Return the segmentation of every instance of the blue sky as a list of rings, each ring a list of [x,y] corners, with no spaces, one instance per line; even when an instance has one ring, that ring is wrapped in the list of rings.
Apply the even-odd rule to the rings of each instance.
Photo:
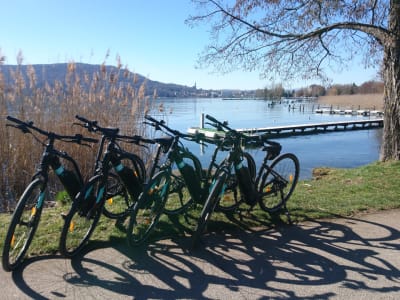
[[[109,1],[101,0],[93,1],[71,0],[0,0],[0,45],[1,53],[6,56],[8,64],[16,64],[16,54],[21,50],[24,57],[24,63],[30,64],[45,63],[59,63],[71,61],[98,64],[103,63],[108,49],[111,56],[105,61],[111,65],[116,65],[116,55],[120,56],[123,65],[127,65],[130,70],[161,82],[181,84],[191,86],[196,82],[198,88],[211,89],[236,88],[243,89],[256,89],[270,86],[271,82],[260,80],[257,72],[252,73],[240,71],[224,75],[211,73],[211,69],[196,69],[196,58],[208,41],[208,29],[205,25],[192,29],[183,22],[188,16],[195,13],[194,4],[189,0],[117,0]],[[338,74],[330,74],[334,83],[353,83],[360,84],[365,81],[375,79],[376,70],[370,69],[366,70],[356,62],[350,69]],[[298,81],[288,86],[283,84],[285,88],[303,87],[315,82]]]

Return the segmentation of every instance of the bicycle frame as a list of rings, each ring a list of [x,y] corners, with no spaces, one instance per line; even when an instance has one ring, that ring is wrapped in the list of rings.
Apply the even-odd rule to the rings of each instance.
[[[252,207],[264,196],[280,193],[283,200],[284,195],[282,192],[294,177],[297,183],[297,175],[293,174],[292,179],[287,179],[273,169],[274,164],[280,160],[280,157],[285,157],[285,155],[280,156],[282,146],[276,142],[266,140],[262,136],[252,137],[247,137],[212,117],[207,115],[206,117],[213,122],[214,127],[225,130],[227,139],[231,145],[231,148],[228,155],[225,159],[223,163],[224,172],[229,175],[234,167],[240,191],[244,201]],[[262,150],[267,152],[255,178],[252,178],[248,172],[241,168],[244,153],[241,146],[242,140],[246,143],[252,144],[255,143],[259,146],[263,146]],[[262,191],[261,184],[268,187],[266,191]],[[266,182],[267,176],[271,176],[271,179]],[[295,163],[295,169],[298,169],[298,163]],[[271,165],[267,164],[270,159],[272,161]],[[282,200],[284,209],[286,204]],[[285,154],[290,156],[291,154]]]
[[[140,142],[150,143],[154,143],[153,140],[145,139],[139,136],[129,136],[119,135],[119,128],[108,128],[100,127],[97,123],[97,121],[91,121],[79,116],[75,117],[83,123],[76,123],[76,124],[85,128],[90,132],[97,132],[101,133],[101,141],[95,159],[95,170],[92,178],[96,176],[101,176],[102,178],[101,189],[98,194],[95,203],[88,203],[84,210],[89,209],[89,213],[98,207],[104,204],[107,199],[103,197],[107,192],[108,187],[107,184],[108,176],[112,168],[117,172],[113,176],[118,176],[122,183],[125,187],[129,196],[133,199],[137,198],[141,191],[143,182],[137,176],[138,172],[145,179],[145,169],[139,157],[138,157],[132,153],[125,151],[120,147],[117,141],[121,141],[129,143],[134,143],[140,146]],[[140,164],[140,166],[135,165],[134,173],[128,176],[125,176],[120,173],[124,171],[125,166],[120,161],[124,158],[130,158],[136,163]],[[106,195],[110,199],[119,193],[115,193],[112,195]],[[126,216],[129,212],[129,206],[128,210],[122,215]],[[119,189],[117,190],[120,192],[123,190]],[[91,192],[87,190],[87,194]]]
[[[74,199],[75,196],[80,189],[83,185],[83,179],[80,171],[78,165],[74,159],[65,152],[62,152],[55,149],[53,144],[55,142],[52,138],[46,146],[44,151],[38,168],[32,179],[33,180],[38,177],[42,179],[45,187],[47,187],[49,171],[50,166],[51,166],[70,197],[70,199]],[[67,160],[72,163],[73,168],[76,175],[79,183],[78,187],[74,186],[70,186],[68,183],[64,182],[60,179],[60,175],[64,167],[59,161],[59,157]],[[37,205],[41,206],[42,202]]]
[[[14,122],[5,124],[18,129],[25,133],[30,133],[44,148],[39,165],[34,174],[31,181],[19,198],[18,203],[12,215],[10,224],[8,228],[4,243],[2,259],[3,268],[7,271],[11,271],[19,266],[28,250],[40,221],[48,186],[49,176],[49,169],[52,168],[69,195],[73,199],[83,184],[81,174],[77,164],[72,157],[65,152],[59,151],[54,148],[54,143],[56,139],[64,142],[72,142],[80,144],[82,141],[89,142],[97,142],[97,140],[89,138],[85,138],[80,135],[70,136],[59,135],[55,133],[45,131],[33,125],[33,122],[25,122],[15,118],[8,116],[6,120]],[[65,169],[61,163],[59,158],[64,158],[72,163],[75,173]],[[45,137],[46,143],[41,141],[33,132],[37,133]]]
[[[44,195],[49,179],[49,169],[52,168],[71,199],[73,199],[83,185],[83,178],[77,163],[67,152],[58,150],[54,148],[54,144],[55,140],[64,140],[64,142],[75,142],[80,143],[80,141],[97,142],[97,140],[89,138],[85,138],[79,135],[71,136],[61,136],[52,132],[47,132],[38,128],[33,125],[33,122],[24,122],[12,117],[8,116],[7,119],[19,125],[13,125],[9,124],[8,126],[16,127],[26,133],[34,134],[28,129],[31,129],[47,137],[47,141],[45,145],[34,136],[40,143],[44,145],[44,148],[38,168],[32,177],[32,181],[36,178],[40,178],[43,183],[43,190],[38,202],[37,207],[38,208],[42,206],[44,201]],[[73,172],[76,176],[77,182],[79,186],[75,186],[63,180],[62,179],[62,174],[65,169],[61,163],[59,157],[67,160],[73,165]]]
[[[217,168],[216,159],[217,155],[220,150],[224,148],[223,143],[214,141],[217,145],[214,151],[209,165],[205,174],[203,173],[203,169],[200,161],[181,143],[180,138],[186,139],[186,140],[199,142],[199,141],[211,143],[211,141],[199,136],[200,137],[195,137],[181,133],[166,126],[163,121],[159,121],[147,116],[145,117],[152,123],[146,123],[153,126],[157,129],[161,130],[169,136],[168,138],[153,139],[158,145],[158,147],[151,170],[149,178],[152,178],[156,170],[167,170],[171,177],[172,174],[172,166],[174,162],[176,162],[184,183],[188,189],[190,195],[195,203],[202,203],[207,197],[210,185],[210,180],[212,176],[213,168]],[[189,176],[183,171],[184,165],[183,159],[187,153],[196,160],[195,163],[201,171],[195,177]],[[166,153],[167,159],[165,163],[160,166],[159,163],[162,151]]]

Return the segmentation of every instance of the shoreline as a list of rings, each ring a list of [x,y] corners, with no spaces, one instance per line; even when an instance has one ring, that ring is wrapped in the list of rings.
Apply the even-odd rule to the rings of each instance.
[[[337,106],[341,108],[345,108],[377,110],[383,110],[383,94],[356,94],[354,95],[349,95],[327,96],[321,96],[317,98],[317,103],[321,105]]]

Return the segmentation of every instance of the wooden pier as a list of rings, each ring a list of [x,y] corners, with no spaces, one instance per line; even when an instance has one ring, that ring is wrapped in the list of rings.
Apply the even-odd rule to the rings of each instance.
[[[305,135],[330,132],[359,130],[383,128],[383,118],[375,118],[377,119],[361,120],[357,120],[333,122],[315,123],[296,125],[277,126],[261,128],[247,128],[237,129],[237,131],[250,135],[263,134],[268,134],[272,138],[281,138],[299,135]],[[188,132],[193,134],[197,132],[202,132],[208,137],[214,137],[223,136],[225,133],[207,128],[196,127],[188,128]]]

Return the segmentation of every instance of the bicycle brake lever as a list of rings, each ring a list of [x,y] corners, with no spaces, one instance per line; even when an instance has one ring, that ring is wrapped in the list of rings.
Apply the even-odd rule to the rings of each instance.
[[[155,130],[161,130],[160,126],[156,123],[154,122],[150,122],[144,121],[146,122],[142,122],[146,125],[149,125],[155,128]]]
[[[24,134],[28,133],[32,133],[31,132],[25,125],[21,124],[20,125],[6,124],[6,126],[11,127],[17,128],[17,129],[21,130]]]

